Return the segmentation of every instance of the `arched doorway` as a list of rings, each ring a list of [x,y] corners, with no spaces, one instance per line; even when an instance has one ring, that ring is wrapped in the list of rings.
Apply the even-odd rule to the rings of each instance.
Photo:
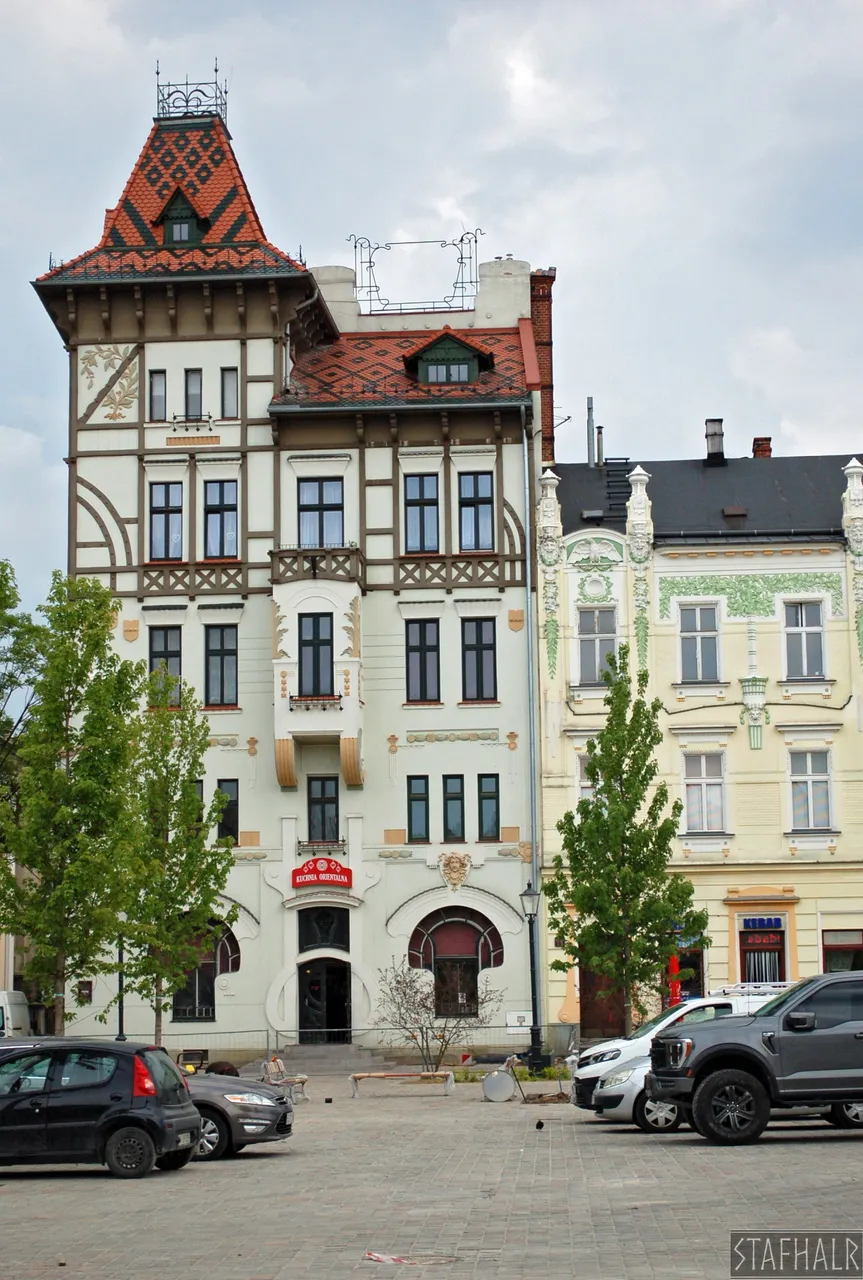
[[[301,1044],[351,1043],[351,967],[348,962],[330,957],[323,957],[301,962],[298,966],[298,1018],[299,1040]]]
[[[408,960],[411,967],[427,969],[434,974],[436,1015],[440,1017],[473,1017],[479,1013],[479,974],[481,970],[500,966],[503,962],[504,950],[499,931],[483,914],[470,908],[442,908],[424,917],[413,931],[408,948]]]

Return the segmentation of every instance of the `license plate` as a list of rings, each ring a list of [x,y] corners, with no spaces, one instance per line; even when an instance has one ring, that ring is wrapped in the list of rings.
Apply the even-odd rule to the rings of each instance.
[[[190,1145],[191,1141],[191,1134],[188,1132],[183,1132],[178,1135],[178,1147],[182,1148]]]

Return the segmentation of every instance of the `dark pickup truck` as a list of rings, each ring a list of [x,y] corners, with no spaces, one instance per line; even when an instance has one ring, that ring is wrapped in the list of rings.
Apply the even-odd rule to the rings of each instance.
[[[725,1017],[681,1028],[671,1029],[654,1037],[646,1091],[651,1099],[677,1102],[694,1128],[711,1142],[729,1145],[755,1141],[769,1123],[771,1108],[827,1107],[827,1119],[840,1128],[863,1128],[863,972],[820,974],[804,979],[759,1008],[753,1015]]]

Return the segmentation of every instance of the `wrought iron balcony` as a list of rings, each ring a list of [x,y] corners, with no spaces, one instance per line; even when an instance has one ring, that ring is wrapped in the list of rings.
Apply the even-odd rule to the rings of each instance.
[[[357,546],[343,547],[304,548],[282,545],[278,550],[270,553],[272,567],[271,580],[273,584],[319,579],[334,581],[352,581],[357,583],[361,589],[365,590],[365,557]]]
[[[326,711],[331,710],[342,711],[342,696],[340,692],[332,695],[294,694],[289,695],[289,708],[291,712],[298,710],[317,710]]]
[[[319,855],[324,855],[336,857],[344,857],[346,852],[346,840],[342,839],[317,841],[310,840],[304,841],[298,840],[296,845],[298,857],[305,859]]]

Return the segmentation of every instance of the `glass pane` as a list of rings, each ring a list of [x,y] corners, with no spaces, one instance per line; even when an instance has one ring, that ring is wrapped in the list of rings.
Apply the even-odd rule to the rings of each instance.
[[[223,701],[221,689],[221,663],[219,657],[209,657],[207,665],[208,674],[207,685],[208,702],[212,705],[221,705]]]
[[[717,647],[717,639],[713,636],[703,636],[701,640],[701,655],[702,665],[701,676],[702,680],[716,680],[718,676]]]
[[[238,414],[238,390],[237,371],[233,369],[222,370],[222,413],[224,418],[236,418]]]
[[[154,508],[165,507],[166,485],[151,485],[151,506]]]
[[[408,500],[417,499],[420,495],[420,489],[422,477],[416,476],[407,476],[405,482],[405,495]]]
[[[318,624],[318,631],[319,637],[323,640],[330,640],[332,637],[332,615],[320,615],[317,620]]]
[[[479,545],[478,549],[492,549],[493,545],[492,518],[492,506],[484,504],[478,508],[479,522]]]
[[[226,705],[235,705],[238,701],[237,690],[237,661],[235,656],[229,655],[223,658],[223,700]]]
[[[480,837],[484,839],[497,839],[499,834],[498,817],[498,807],[496,799],[483,799],[481,803],[480,824]]]
[[[437,505],[424,508],[424,545],[423,549],[427,551],[436,551],[438,548],[438,514]]]
[[[460,474],[459,488],[460,496],[464,498],[468,498],[474,496],[474,476],[471,474]]]
[[[490,498],[492,495],[492,473],[483,473],[477,476],[477,496],[483,498]]]
[[[418,651],[412,651],[408,653],[407,674],[407,701],[415,701],[419,700],[421,696],[420,689],[420,668],[421,656]]]
[[[180,512],[172,512],[169,518],[169,542],[168,557],[178,559],[182,558],[182,516]]]
[[[310,646],[305,646],[300,648],[299,681],[299,694],[309,696],[314,690],[314,652]]]
[[[326,505],[342,505],[342,482],[339,478],[332,480],[325,480],[323,483],[323,500]]]
[[[718,754],[709,754],[704,756],[705,775],[708,777],[720,778],[722,775],[722,757]]]
[[[324,546],[339,547],[344,546],[343,531],[343,515],[340,509],[324,512]]]
[[[416,552],[421,550],[420,530],[421,526],[419,507],[407,507],[405,512],[406,540],[406,551],[411,552]]]
[[[318,512],[300,512],[300,546],[304,548],[319,547],[319,517]]]
[[[811,785],[812,795],[812,826],[816,828],[830,828],[829,787],[827,781],[813,781]]]
[[[723,830],[722,798],[722,785],[711,784],[705,787],[706,795],[706,808],[707,830],[718,831]]]
[[[224,501],[226,505],[236,504],[237,500],[237,481],[230,481],[228,482],[223,482],[223,487]]]
[[[822,633],[815,631],[807,634],[805,638],[806,642],[806,675],[811,676],[820,676],[824,674],[822,650]]]
[[[431,500],[436,500],[437,496],[437,475],[427,475],[422,477],[422,489],[424,497]]]
[[[221,516],[218,514],[208,514],[206,518],[206,534],[205,543],[207,556],[219,556],[221,553]]]
[[[301,505],[306,505],[317,504],[319,501],[319,482],[315,481],[300,481],[299,488],[299,501]]]
[[[338,820],[337,807],[333,804],[326,804],[324,812],[324,840],[334,841],[338,840]]]
[[[812,775],[826,775],[828,771],[828,753],[824,751],[811,752],[810,758]]]
[[[594,635],[596,631],[596,613],[592,610],[579,610],[579,635]]]
[[[697,629],[697,611],[693,608],[682,608],[680,613],[681,621],[681,631],[685,633],[695,632]]]
[[[789,678],[804,676],[802,634],[793,632],[786,635],[787,673]]]
[[[426,816],[427,808],[424,800],[413,800],[410,805],[409,838],[413,840],[424,840],[428,839]]]
[[[599,655],[599,678],[602,678],[603,673],[608,669],[608,658],[615,653],[615,643],[613,639],[601,639],[598,641]]]
[[[471,620],[464,623],[464,642],[469,645],[477,644],[477,624]]]
[[[224,513],[224,550],[223,554],[226,556],[235,556],[237,553],[237,515],[235,510],[229,510]]]
[[[808,783],[796,780],[792,785],[793,829],[805,829],[809,827]]]
[[[607,635],[614,635],[615,631],[615,617],[614,610],[603,609],[598,611],[598,629],[600,633]]]
[[[699,755],[685,755],[685,776],[688,778],[700,778],[702,775],[702,757]]]
[[[426,653],[426,700],[431,701],[437,701],[439,698],[438,679],[438,657],[436,651]]]
[[[796,627],[801,625],[801,606],[794,604],[786,604],[785,609],[785,623],[786,627]]]
[[[682,675],[683,681],[694,681],[698,679],[697,649],[697,638],[693,636],[684,636],[681,641]]]
[[[462,550],[468,551],[477,549],[475,543],[475,509],[471,507],[461,509],[460,530],[461,528],[460,538]]]
[[[468,651],[464,657],[464,686],[463,695],[465,700],[476,700],[479,696],[477,685],[477,656],[476,651]]]
[[[315,620],[311,615],[300,616],[300,639],[307,640],[312,638],[314,633],[314,626]]]
[[[803,607],[806,627],[821,627],[821,604],[818,602],[808,602]]]
[[[855,930],[825,930],[823,933],[823,940],[826,945],[851,946],[863,947],[863,930]]]
[[[591,639],[581,639],[580,644],[580,679],[583,684],[597,683],[595,640]]]
[[[482,656],[482,688],[480,696],[486,699],[493,699],[496,693],[495,686],[495,663],[493,651],[484,650]]]
[[[790,771],[792,775],[805,775],[808,771],[807,753],[803,752],[790,752]]]
[[[448,800],[446,803],[446,819],[447,837],[450,838],[462,839],[464,834],[463,829],[462,802],[459,800]]]
[[[324,644],[318,649],[319,659],[318,669],[319,691],[321,695],[333,695],[333,666],[332,647],[328,644]]]
[[[716,630],[716,612],[714,608],[710,607],[703,607],[699,609],[699,629],[703,632],[711,632]]]
[[[182,493],[183,487],[181,483],[172,484],[168,485],[169,495],[169,504],[173,507],[182,507]]]
[[[700,831],[705,829],[703,823],[702,789],[700,784],[689,784],[686,788],[687,827],[689,831]]]
[[[163,516],[159,515],[154,517],[151,522],[151,540],[150,555],[152,559],[166,559],[165,531],[165,522]]]

